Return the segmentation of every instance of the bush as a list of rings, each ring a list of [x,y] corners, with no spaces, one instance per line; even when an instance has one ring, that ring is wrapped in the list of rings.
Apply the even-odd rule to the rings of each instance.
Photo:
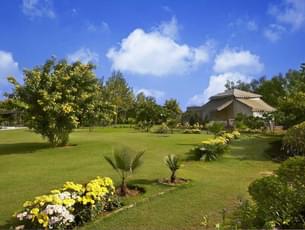
[[[182,132],[185,134],[201,134],[201,130],[199,129],[186,129]]]
[[[241,228],[259,228],[304,229],[305,227],[305,157],[293,157],[295,158],[290,158],[283,163],[275,173],[275,175],[270,176],[259,179],[250,184],[249,188],[249,192],[255,204],[245,210],[240,208],[235,212],[245,215],[248,210],[256,210],[251,213],[251,220],[248,219],[247,223],[252,223],[248,226],[242,225]]]
[[[234,137],[234,139],[239,139],[241,134],[240,133],[240,132],[236,130],[235,129],[232,133]]]
[[[293,156],[300,155],[304,156],[305,154],[305,122],[299,123],[301,124],[296,125],[289,129],[283,139],[283,149],[286,153],[289,156]]]
[[[164,123],[163,122],[160,126],[156,126],[158,127],[152,129],[153,134],[154,133],[165,134],[170,133],[170,130],[168,126]]]
[[[98,177],[85,185],[70,182],[66,182],[61,189],[52,190],[50,194],[39,196],[32,201],[26,201],[23,205],[23,209],[15,215],[17,222],[17,228],[22,229],[62,229],[71,228],[85,223],[104,211],[109,211],[120,205],[115,194],[115,189],[112,180],[107,177],[102,178]]]
[[[234,138],[235,140],[235,137],[232,133],[228,133],[226,132],[221,135],[221,136],[227,140],[227,143],[230,143]]]
[[[211,122],[207,124],[206,127],[207,128],[209,132],[213,133],[215,136],[219,134],[220,132],[224,130],[224,128],[225,128],[223,123],[219,122]]]

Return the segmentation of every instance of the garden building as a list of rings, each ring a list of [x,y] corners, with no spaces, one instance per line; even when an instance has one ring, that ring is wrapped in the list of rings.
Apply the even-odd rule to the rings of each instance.
[[[237,89],[232,89],[215,95],[209,98],[209,102],[201,106],[188,107],[187,111],[196,113],[202,120],[217,121],[224,121],[228,123],[228,125],[232,124],[236,116],[240,113],[249,116],[261,117],[265,113],[274,112],[276,109],[269,105],[261,99],[261,95]]]

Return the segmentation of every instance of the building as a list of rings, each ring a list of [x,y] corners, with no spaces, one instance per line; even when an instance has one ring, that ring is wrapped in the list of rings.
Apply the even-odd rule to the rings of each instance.
[[[202,120],[217,121],[224,121],[228,123],[228,124],[232,124],[237,114],[241,113],[245,115],[259,117],[266,113],[275,111],[275,108],[269,105],[261,99],[261,95],[237,89],[232,89],[215,95],[211,97],[207,103],[201,106],[188,107],[187,110],[188,111],[197,113]]]

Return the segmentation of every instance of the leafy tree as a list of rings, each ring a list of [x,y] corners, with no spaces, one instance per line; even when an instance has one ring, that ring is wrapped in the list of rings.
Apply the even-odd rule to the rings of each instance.
[[[128,85],[122,73],[118,71],[117,72],[113,72],[111,77],[107,80],[104,87],[105,89],[105,98],[113,107],[116,115],[115,118],[115,124],[119,122],[120,123],[126,123],[128,119],[128,117],[134,107],[134,100],[135,102],[133,91]]]
[[[44,65],[36,67],[31,70],[24,70],[24,85],[19,84],[13,76],[8,79],[15,87],[13,99],[15,104],[24,111],[27,126],[47,139],[54,146],[62,146],[67,144],[69,139],[69,135],[74,128],[78,127],[81,122],[96,113],[96,95],[99,90],[96,77],[93,71],[94,67],[92,64],[83,64],[79,62],[68,64],[65,60],[57,61],[51,57]]]
[[[179,159],[176,155],[172,154],[165,156],[165,162],[167,167],[169,168],[171,172],[170,181],[171,183],[175,183],[176,181],[176,171],[180,168],[181,164],[180,160]]]
[[[147,133],[151,127],[155,124],[160,122],[162,113],[162,107],[157,104],[155,99],[152,97],[147,97],[142,93],[141,93],[137,95],[136,104],[136,122],[141,126],[146,129]]]
[[[127,178],[133,174],[136,169],[142,164],[141,157],[143,156],[144,152],[144,151],[138,153],[134,156],[133,157],[134,154],[129,149],[125,148],[120,150],[115,150],[113,154],[113,159],[110,159],[112,158],[106,156],[104,157],[105,159],[119,175],[121,177],[120,194],[120,195],[124,196],[128,194]]]
[[[177,100],[175,99],[168,99],[170,100],[166,100],[163,107],[167,123],[167,124],[171,129],[172,133],[173,132],[173,128],[180,122],[181,118],[182,110],[181,112],[180,106]]]

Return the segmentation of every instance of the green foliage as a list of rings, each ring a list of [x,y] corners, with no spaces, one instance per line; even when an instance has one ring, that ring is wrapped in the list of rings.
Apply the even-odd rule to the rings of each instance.
[[[93,71],[94,66],[90,64],[83,64],[79,62],[68,64],[65,60],[61,61],[57,61],[49,58],[43,66],[39,66],[29,70],[24,70],[24,85],[20,85],[12,76],[8,80],[15,86],[14,97],[14,102],[18,107],[24,111],[27,126],[48,139],[53,146],[61,146],[68,143],[69,135],[73,129],[79,126],[85,120],[90,121],[89,117],[93,118],[99,115],[100,106],[96,106],[98,103],[96,95],[100,89],[95,75]]]
[[[165,162],[166,166],[170,169],[171,173],[170,180],[171,183],[175,183],[176,179],[176,171],[180,168],[181,164],[181,162],[177,156],[173,154],[172,154],[165,156]]]
[[[244,218],[248,221],[238,227],[243,228],[266,228],[271,229],[275,228],[286,229],[303,229],[305,226],[305,157],[295,157],[294,158],[290,158],[281,165],[274,175],[258,179],[251,183],[249,187],[249,192],[252,198],[255,203],[252,205],[247,204],[247,207],[239,207],[235,213],[239,213],[239,216]],[[248,215],[249,212],[252,215]]]
[[[166,134],[170,132],[170,130],[168,126],[164,123],[160,124],[162,125],[156,127],[156,128],[152,130],[153,133]]]
[[[223,123],[221,122],[209,122],[206,126],[207,130],[212,133],[216,136],[217,135],[222,131],[223,131],[225,127]]]
[[[183,134],[201,134],[201,130],[199,129],[185,129],[183,132]]]
[[[254,130],[257,129],[261,129],[265,128],[265,122],[264,118],[260,117],[248,116],[244,114],[240,113],[236,116],[235,120],[236,124],[236,128],[242,129],[249,128]]]
[[[176,121],[176,125],[178,123],[181,118],[181,114],[182,112],[179,104],[177,100],[175,99],[168,99],[170,100],[166,100],[163,107],[165,115],[167,121],[171,120],[173,124],[173,121]]]
[[[122,149],[116,149],[113,153],[113,159],[107,156],[104,157],[105,159],[119,175],[121,178],[120,195],[124,195],[123,196],[127,195],[128,191],[127,184],[127,178],[133,174],[134,172],[142,163],[141,159],[144,153],[144,151],[134,154],[130,149],[124,148]]]
[[[191,149],[190,153],[191,159],[196,160],[212,161],[216,160],[222,155],[225,153],[228,147],[229,139],[228,139],[224,137],[220,136],[213,139],[209,139],[201,142],[201,144],[192,149]],[[234,138],[234,137],[231,133],[232,138]]]
[[[148,132],[151,127],[155,124],[159,122],[160,122],[161,118],[162,110],[161,106],[158,105],[153,97],[147,97],[142,93],[141,93],[137,95],[136,104],[136,121],[139,127],[144,129]]]
[[[195,123],[199,123],[202,124],[203,122],[201,118],[197,112],[193,111],[187,111],[182,114],[181,119],[182,123],[189,123],[192,127]]]
[[[104,89],[105,100],[110,104],[113,105],[114,113],[115,111],[114,122],[115,124],[120,123],[127,123],[129,117],[133,117],[134,115],[134,106],[135,100],[132,88],[129,87],[122,73],[118,71],[117,72],[113,72],[110,78],[105,82]]]
[[[287,155],[288,156],[302,155],[303,157],[305,154],[305,122],[303,122],[299,124],[294,126],[287,131],[283,139],[283,148]]]

